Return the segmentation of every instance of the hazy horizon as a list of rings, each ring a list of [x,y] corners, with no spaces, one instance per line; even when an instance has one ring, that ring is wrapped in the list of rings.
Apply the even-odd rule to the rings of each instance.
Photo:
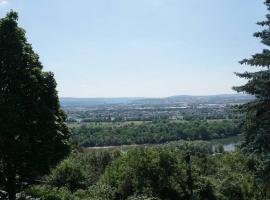
[[[108,97],[104,96],[104,97],[83,97],[67,96],[59,96],[59,98],[73,98],[77,99],[75,98],[82,99],[102,99],[119,98],[158,98],[156,99],[161,98],[165,98],[181,96],[185,96],[200,97],[214,96],[218,96],[235,95],[247,95],[249,94],[237,93],[236,92],[234,93],[228,94],[230,93],[224,94],[215,94],[203,95],[205,94],[199,95],[192,95],[184,94],[180,94],[165,96],[155,96],[157,97],[151,96],[122,96]]]
[[[241,66],[238,61],[260,51],[263,47],[256,38],[251,35],[261,29],[255,23],[264,19],[266,9],[262,1],[226,0],[221,1],[209,0],[202,1],[192,0],[113,0],[102,0],[98,1],[88,0],[80,0],[68,3],[63,0],[54,1],[50,0],[42,1],[0,0],[0,17],[4,17],[11,8],[19,13],[19,25],[25,29],[28,40],[33,46],[34,51],[38,53],[46,71],[53,71],[58,85],[59,96],[64,97],[92,98],[133,97],[165,97],[179,95],[196,95],[235,94],[231,87],[245,83],[232,72],[250,71],[249,67]]]

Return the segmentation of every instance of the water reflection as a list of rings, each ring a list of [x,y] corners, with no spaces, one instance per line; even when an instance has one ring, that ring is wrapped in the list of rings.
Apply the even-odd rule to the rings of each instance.
[[[224,151],[234,151],[236,148],[236,143],[231,143],[229,144],[225,144],[223,145]]]

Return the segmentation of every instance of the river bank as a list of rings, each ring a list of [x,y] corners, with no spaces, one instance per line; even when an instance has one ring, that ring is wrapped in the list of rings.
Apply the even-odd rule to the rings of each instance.
[[[209,142],[214,146],[218,144],[222,144],[224,149],[224,151],[231,151],[235,150],[237,145],[241,143],[243,140],[244,139],[242,135],[237,135],[239,136],[234,136],[226,138],[220,139],[216,139],[208,141]],[[131,144],[133,145],[129,145],[111,146],[93,147],[83,147],[84,151],[88,151],[103,150],[111,150],[118,149],[122,151],[123,149],[123,151],[140,146],[153,146],[158,144]]]

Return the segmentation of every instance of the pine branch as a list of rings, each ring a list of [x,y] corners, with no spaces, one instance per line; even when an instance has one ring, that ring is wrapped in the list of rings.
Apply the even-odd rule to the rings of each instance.
[[[244,59],[238,63],[243,64],[254,66],[258,66],[265,67],[269,68],[270,66],[270,50],[266,49],[265,49],[261,52],[263,53],[259,53],[252,56],[252,58],[248,59]]]

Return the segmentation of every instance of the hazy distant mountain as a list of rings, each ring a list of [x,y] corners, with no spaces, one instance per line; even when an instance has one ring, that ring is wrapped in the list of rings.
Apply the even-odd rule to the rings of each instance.
[[[135,101],[136,103],[151,104],[167,104],[186,103],[191,103],[214,104],[233,103],[242,103],[247,102],[255,98],[250,95],[240,94],[225,94],[223,95],[217,95],[199,96],[183,95],[175,96],[164,98],[141,99]]]
[[[226,94],[224,95],[218,95],[198,96],[184,95],[174,96],[163,98],[143,98],[139,97],[129,98],[60,98],[61,105],[64,106],[87,106],[102,105],[125,104],[168,104],[189,103],[193,103],[200,104],[198,103],[207,104],[212,104],[235,103],[245,103],[255,98],[251,96],[244,94]]]
[[[62,106],[84,106],[99,105],[116,104],[128,104],[140,99],[143,99],[141,98],[124,98],[126,97],[120,98],[74,98],[66,97],[64,98],[60,98],[60,102]]]

